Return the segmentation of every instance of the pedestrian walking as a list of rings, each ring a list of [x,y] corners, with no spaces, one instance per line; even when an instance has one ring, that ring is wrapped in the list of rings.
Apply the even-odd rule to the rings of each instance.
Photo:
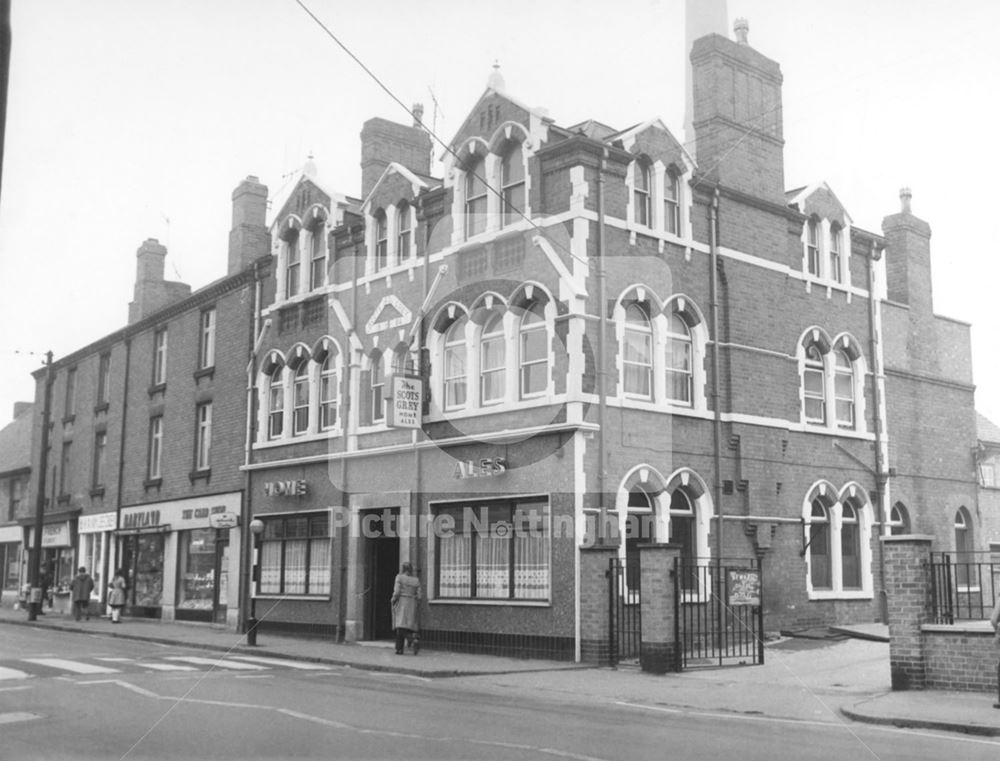
[[[71,582],[70,587],[74,618],[78,622],[83,615],[89,622],[89,602],[94,586],[93,580],[87,572],[85,566],[80,566],[78,572]]]
[[[41,600],[39,604],[39,613],[45,615],[44,608],[47,601],[51,609],[52,605],[51,597],[52,573],[47,569],[43,569],[40,577],[39,584],[41,591]]]
[[[396,575],[391,603],[393,615],[393,623],[396,635],[395,644],[396,655],[402,655],[404,651],[404,641],[410,645],[415,656],[419,651],[418,601],[421,595],[419,579],[413,574],[412,563],[404,562],[401,566],[400,574]]]
[[[117,569],[109,585],[108,604],[111,609],[111,623],[120,623],[121,611],[125,604],[127,584],[124,573],[122,569]]]

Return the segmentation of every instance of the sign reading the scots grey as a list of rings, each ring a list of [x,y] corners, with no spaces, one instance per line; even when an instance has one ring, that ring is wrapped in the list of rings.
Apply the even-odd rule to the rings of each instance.
[[[398,375],[390,377],[389,384],[390,393],[387,414],[387,424],[392,427],[417,429],[421,427],[422,395],[422,382],[418,377]]]
[[[760,606],[760,571],[756,569],[727,569],[727,576],[728,606]]]

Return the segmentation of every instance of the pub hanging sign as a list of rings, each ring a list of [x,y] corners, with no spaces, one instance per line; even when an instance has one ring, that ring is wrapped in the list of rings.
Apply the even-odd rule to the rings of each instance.
[[[421,427],[423,399],[423,383],[419,377],[406,375],[394,375],[387,379],[389,394],[387,406],[387,425],[391,427],[417,429]]]

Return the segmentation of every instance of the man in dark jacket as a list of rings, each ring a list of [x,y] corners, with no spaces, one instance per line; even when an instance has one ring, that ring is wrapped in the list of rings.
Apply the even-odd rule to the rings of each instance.
[[[81,566],[70,585],[73,607],[74,617],[77,622],[84,615],[89,622],[89,603],[92,592],[94,588],[94,582],[87,572],[85,567]]]

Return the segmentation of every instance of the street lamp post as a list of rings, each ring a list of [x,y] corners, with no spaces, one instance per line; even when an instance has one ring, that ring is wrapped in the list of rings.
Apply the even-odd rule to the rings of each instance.
[[[249,596],[250,615],[247,621],[247,645],[256,646],[258,621],[256,617],[256,594],[259,578],[259,550],[260,538],[264,529],[264,523],[259,519],[255,519],[250,522],[249,526],[252,536],[252,563]]]

